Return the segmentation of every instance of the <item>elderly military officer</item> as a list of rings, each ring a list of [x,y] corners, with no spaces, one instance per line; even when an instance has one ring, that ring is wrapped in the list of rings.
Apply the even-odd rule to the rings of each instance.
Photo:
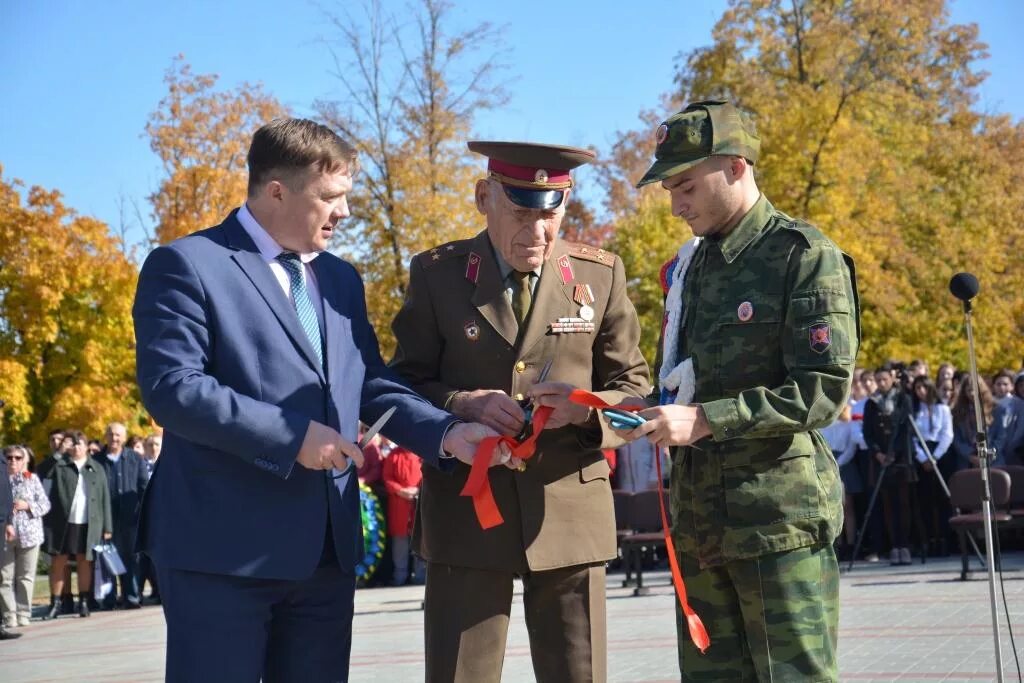
[[[594,247],[564,242],[557,237],[572,184],[570,170],[593,159],[591,152],[574,148],[503,142],[469,142],[469,149],[489,157],[487,177],[476,182],[476,207],[486,217],[487,228],[476,237],[439,246],[412,259],[407,300],[392,324],[399,345],[393,365],[419,393],[465,419],[478,421],[512,437],[524,429],[524,399],[556,408],[535,453],[521,472],[499,467],[491,471],[491,484],[504,524],[483,530],[469,498],[460,496],[470,468],[457,464],[453,475],[425,470],[415,531],[415,545],[428,564],[426,594],[426,676],[429,681],[496,681],[500,678],[515,575],[521,577],[535,673],[539,681],[605,680],[605,562],[617,554],[608,465],[599,450],[622,443],[593,412],[565,400],[572,385],[594,390],[611,403],[649,392],[648,369],[637,346],[640,332],[635,310],[627,298],[623,264],[613,254]],[[538,383],[540,371],[553,360],[547,382]]]
[[[837,679],[838,566],[831,543],[842,526],[841,488],[835,459],[818,430],[834,420],[847,400],[859,340],[858,305],[852,261],[815,227],[777,211],[759,191],[752,172],[761,144],[747,116],[727,101],[694,102],[657,128],[656,160],[638,185],[659,182],[670,195],[673,214],[685,219],[696,237],[684,245],[667,276],[666,322],[660,367],[661,405],[641,412],[649,420],[628,435],[673,447],[672,492],[673,532],[691,603],[709,631],[711,648],[701,656],[680,622],[680,667],[685,680],[825,681]]]

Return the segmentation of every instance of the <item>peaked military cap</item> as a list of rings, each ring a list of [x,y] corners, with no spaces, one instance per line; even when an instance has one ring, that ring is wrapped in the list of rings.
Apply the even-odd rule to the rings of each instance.
[[[577,167],[594,161],[596,155],[589,150],[565,146],[530,143],[495,141],[470,141],[467,146],[472,151],[488,157],[488,175],[501,183],[507,197],[516,205],[534,209],[554,209],[562,204],[566,191],[574,185],[569,171]]]
[[[666,120],[656,129],[655,161],[636,187],[663,180],[691,168],[710,156],[719,155],[741,156],[756,163],[760,148],[760,140],[750,116],[729,102],[721,100],[709,100],[689,104],[685,109]]]

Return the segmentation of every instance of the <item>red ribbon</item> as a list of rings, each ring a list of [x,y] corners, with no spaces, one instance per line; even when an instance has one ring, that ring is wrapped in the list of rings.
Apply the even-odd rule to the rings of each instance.
[[[472,497],[474,508],[481,527],[487,529],[503,524],[504,520],[494,499],[489,480],[488,474],[495,449],[501,444],[507,445],[513,456],[525,461],[534,455],[537,440],[554,409],[549,406],[540,406],[534,410],[532,422],[532,435],[521,443],[515,439],[507,436],[487,437],[479,442],[469,475],[460,495]]]
[[[689,605],[684,580],[678,562],[665,508],[662,471],[657,446],[652,446],[658,478],[659,504],[667,555],[668,554],[673,582],[681,608],[686,618],[690,637],[695,646],[704,654],[710,645],[710,638],[700,618]],[[646,406],[612,406],[599,397],[589,392],[577,389],[570,392],[569,401],[596,409],[614,408],[628,412],[638,412]]]

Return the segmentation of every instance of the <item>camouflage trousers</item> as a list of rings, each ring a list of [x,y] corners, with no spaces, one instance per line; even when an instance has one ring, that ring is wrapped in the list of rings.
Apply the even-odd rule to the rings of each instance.
[[[838,681],[836,652],[838,623],[838,563],[832,545],[818,545],[729,563],[701,570],[695,558],[678,553],[690,604],[701,618],[710,636],[711,645],[704,655],[692,644],[677,603],[677,625],[680,669],[683,681],[734,681],[785,682]]]

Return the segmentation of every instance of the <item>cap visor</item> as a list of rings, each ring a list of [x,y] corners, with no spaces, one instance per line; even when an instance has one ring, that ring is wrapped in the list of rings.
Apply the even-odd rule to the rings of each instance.
[[[507,197],[515,204],[525,208],[546,210],[556,208],[562,203],[564,196],[564,190],[532,190],[503,184],[502,186]]]
[[[638,188],[648,184],[661,181],[692,168],[709,157],[701,157],[701,158],[685,162],[680,162],[675,160],[655,161],[636,186]]]

